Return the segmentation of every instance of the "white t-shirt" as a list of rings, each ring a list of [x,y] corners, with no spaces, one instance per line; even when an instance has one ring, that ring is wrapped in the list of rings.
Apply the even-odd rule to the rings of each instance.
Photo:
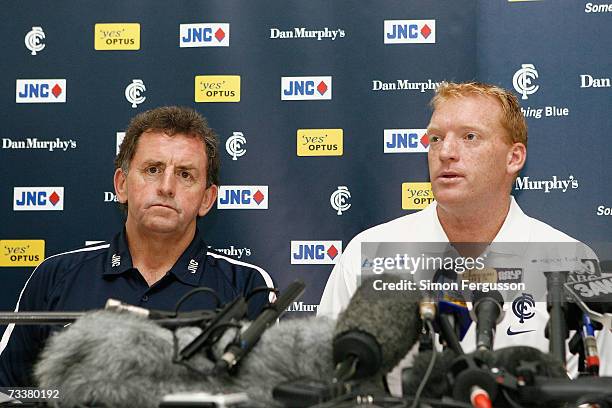
[[[548,341],[543,333],[548,319],[548,314],[546,310],[545,296],[545,280],[541,270],[568,270],[566,263],[577,257],[595,258],[594,253],[588,248],[569,236],[536,219],[526,216],[512,197],[508,214],[500,230],[493,241],[492,248],[497,243],[521,243],[511,247],[511,251],[515,251],[522,244],[525,252],[521,254],[523,265],[511,265],[515,268],[521,270],[521,280],[539,279],[538,294],[533,294],[536,301],[527,313],[514,313],[512,302],[525,294],[516,292],[516,299],[506,299],[504,306],[504,318],[497,326],[495,338],[495,348],[522,345],[534,346],[544,352],[548,352]],[[325,288],[317,313],[318,315],[335,318],[346,306],[357,288],[362,267],[370,261],[367,254],[362,254],[362,243],[417,242],[437,242],[448,243],[448,239],[437,217],[435,202],[423,210],[373,227],[360,233],[351,240],[332,271]],[[599,375],[612,375],[612,337],[607,329],[599,332],[597,337],[601,363]],[[399,367],[409,366],[413,357],[414,349],[391,374],[388,379],[392,393],[399,395],[401,391],[400,372]],[[570,247],[586,248],[586,254],[551,254],[551,245],[531,243],[566,243]],[[475,348],[475,325],[473,323],[461,343],[465,352],[472,352]],[[568,354],[567,367],[570,373],[576,373],[578,360],[576,356]],[[491,259],[498,258],[502,264],[513,256],[504,252],[502,244],[502,253],[493,254]],[[368,246],[369,251],[376,247],[375,243]],[[527,284],[527,291],[535,286]],[[561,248],[567,249],[566,244],[560,244]]]

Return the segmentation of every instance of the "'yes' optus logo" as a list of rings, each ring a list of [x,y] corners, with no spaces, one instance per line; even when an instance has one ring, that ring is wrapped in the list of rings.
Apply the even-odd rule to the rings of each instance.
[[[94,25],[94,50],[140,50],[140,23],[99,23]]]
[[[24,267],[37,266],[44,260],[45,242],[44,240],[0,240],[0,267]]]
[[[64,202],[64,187],[14,187],[13,210],[16,211],[59,211],[63,210]]]
[[[431,203],[435,200],[432,191],[430,182],[409,182],[405,183],[402,183],[402,209],[407,210],[418,210],[426,208]]]
[[[236,186],[227,186],[219,186],[219,191],[217,201],[217,209],[257,209],[264,210],[268,209],[268,186]]]
[[[343,129],[297,129],[297,156],[343,156]]]
[[[332,76],[314,76],[312,77],[281,77],[281,100],[332,100]]]
[[[291,241],[291,264],[336,264],[342,252],[342,241]]]
[[[407,44],[423,43],[432,44],[436,42],[436,20],[384,20],[384,44]]]
[[[229,47],[230,31],[230,24],[226,23],[200,23],[198,24],[180,24],[179,35],[179,44],[180,48],[207,47]]]
[[[384,129],[384,153],[427,153],[429,148],[429,139],[426,132],[426,129]]]
[[[240,102],[241,77],[234,75],[227,75],[223,76],[217,75],[204,75],[195,77],[195,102]]]
[[[66,103],[66,79],[16,79],[16,103]]]

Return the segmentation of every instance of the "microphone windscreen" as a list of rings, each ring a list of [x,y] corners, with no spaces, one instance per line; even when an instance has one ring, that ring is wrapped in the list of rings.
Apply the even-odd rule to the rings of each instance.
[[[450,349],[447,349],[438,353],[431,375],[422,393],[422,397],[429,398],[439,399],[445,396],[452,395],[452,390],[447,375],[454,360],[458,355]],[[424,378],[432,357],[432,351],[428,350],[419,353],[414,359],[411,367],[403,370],[402,375],[402,394],[405,396],[415,396],[418,388]]]
[[[48,341],[35,368],[35,376],[41,388],[62,389],[62,405],[69,406],[88,405],[122,406],[128,401],[131,407],[152,407],[157,405],[161,396],[175,390],[177,383],[187,382],[192,375],[185,367],[172,363],[172,337],[171,332],[156,325],[150,321],[130,314],[100,311],[87,314],[72,324],[65,330],[55,333]],[[179,329],[182,347],[199,333],[198,329]]]
[[[416,342],[420,333],[422,324],[418,312],[418,302],[421,294],[416,290],[391,290],[389,285],[401,286],[403,281],[400,277],[389,274],[382,274],[365,279],[355,293],[346,308],[340,315],[336,325],[334,339],[346,333],[357,331],[369,334],[374,338],[380,347],[382,354],[381,373],[385,374],[398,364]],[[388,285],[386,290],[380,290],[384,284]]]
[[[567,378],[567,371],[559,361],[551,355],[543,352],[535,348],[527,346],[513,346],[499,349],[494,352],[495,359],[494,363],[496,367],[502,368],[514,375],[517,375],[517,369],[521,363],[535,363],[536,371],[536,375],[553,378]]]
[[[251,401],[251,406],[272,407],[280,404],[273,400],[272,391],[275,386],[283,382],[294,381],[305,377],[327,382],[331,382],[334,372],[334,366],[332,356],[332,335],[336,321],[323,317],[286,319],[266,331],[254,349],[243,359],[237,377],[226,377],[224,391],[237,392],[246,391]]]
[[[434,367],[423,391],[422,397],[429,398],[439,399],[445,396],[453,396],[452,385],[449,380],[448,375],[455,360],[459,355],[451,349],[446,349],[438,353]],[[403,396],[414,396],[417,390],[424,378],[432,356],[432,350],[420,352],[413,361],[412,367],[404,370],[402,375]],[[483,362],[491,368],[494,362],[495,357],[493,352],[486,350],[478,350],[468,354]]]
[[[251,407],[272,407],[281,405],[272,398],[272,389],[280,383],[306,377],[328,382],[333,378],[332,337],[335,321],[325,318],[309,318],[284,320],[265,331],[257,345],[241,362],[235,376],[223,375],[205,376],[173,361],[174,354],[172,333],[150,321],[134,315],[104,311],[87,314],[68,327],[50,338],[34,370],[40,388],[62,389],[62,406],[104,406],[157,407],[163,396],[172,393],[201,391],[213,394],[239,392],[247,392]],[[214,365],[202,350],[187,362],[200,372],[212,372]],[[177,330],[178,347],[182,348],[202,332],[200,328],[186,327]],[[212,354],[219,357],[235,335],[234,329],[225,333],[213,349]]]

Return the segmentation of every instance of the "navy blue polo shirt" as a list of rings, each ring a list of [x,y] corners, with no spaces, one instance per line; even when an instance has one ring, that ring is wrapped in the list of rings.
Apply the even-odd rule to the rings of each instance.
[[[256,266],[235,260],[215,251],[210,251],[196,230],[196,236],[172,268],[160,280],[150,287],[142,276],[133,265],[126,238],[125,229],[110,242],[94,245],[49,257],[34,270],[20,295],[16,310],[21,311],[81,311],[104,308],[107,298],[114,298],[130,304],[152,309],[174,310],[178,300],[189,291],[197,287],[208,287],[216,291],[223,305],[239,296],[248,294],[256,287],[273,287],[272,279],[264,270]],[[33,365],[52,330],[60,330],[61,326],[41,325],[37,326],[9,325],[4,333],[0,347],[0,386],[33,386],[32,371]],[[181,311],[212,309],[216,307],[216,299],[207,293],[197,293],[181,306]],[[268,301],[268,294],[261,293],[250,299],[248,317],[254,318]]]

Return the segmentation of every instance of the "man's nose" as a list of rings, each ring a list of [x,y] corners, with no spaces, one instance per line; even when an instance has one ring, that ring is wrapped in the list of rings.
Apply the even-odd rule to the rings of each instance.
[[[440,160],[444,161],[453,160],[458,160],[459,154],[459,149],[458,142],[455,137],[447,136],[441,143],[439,151],[439,156]]]
[[[174,169],[166,169],[161,178],[158,188],[160,194],[172,197],[174,196],[176,189],[176,178],[174,174]]]

